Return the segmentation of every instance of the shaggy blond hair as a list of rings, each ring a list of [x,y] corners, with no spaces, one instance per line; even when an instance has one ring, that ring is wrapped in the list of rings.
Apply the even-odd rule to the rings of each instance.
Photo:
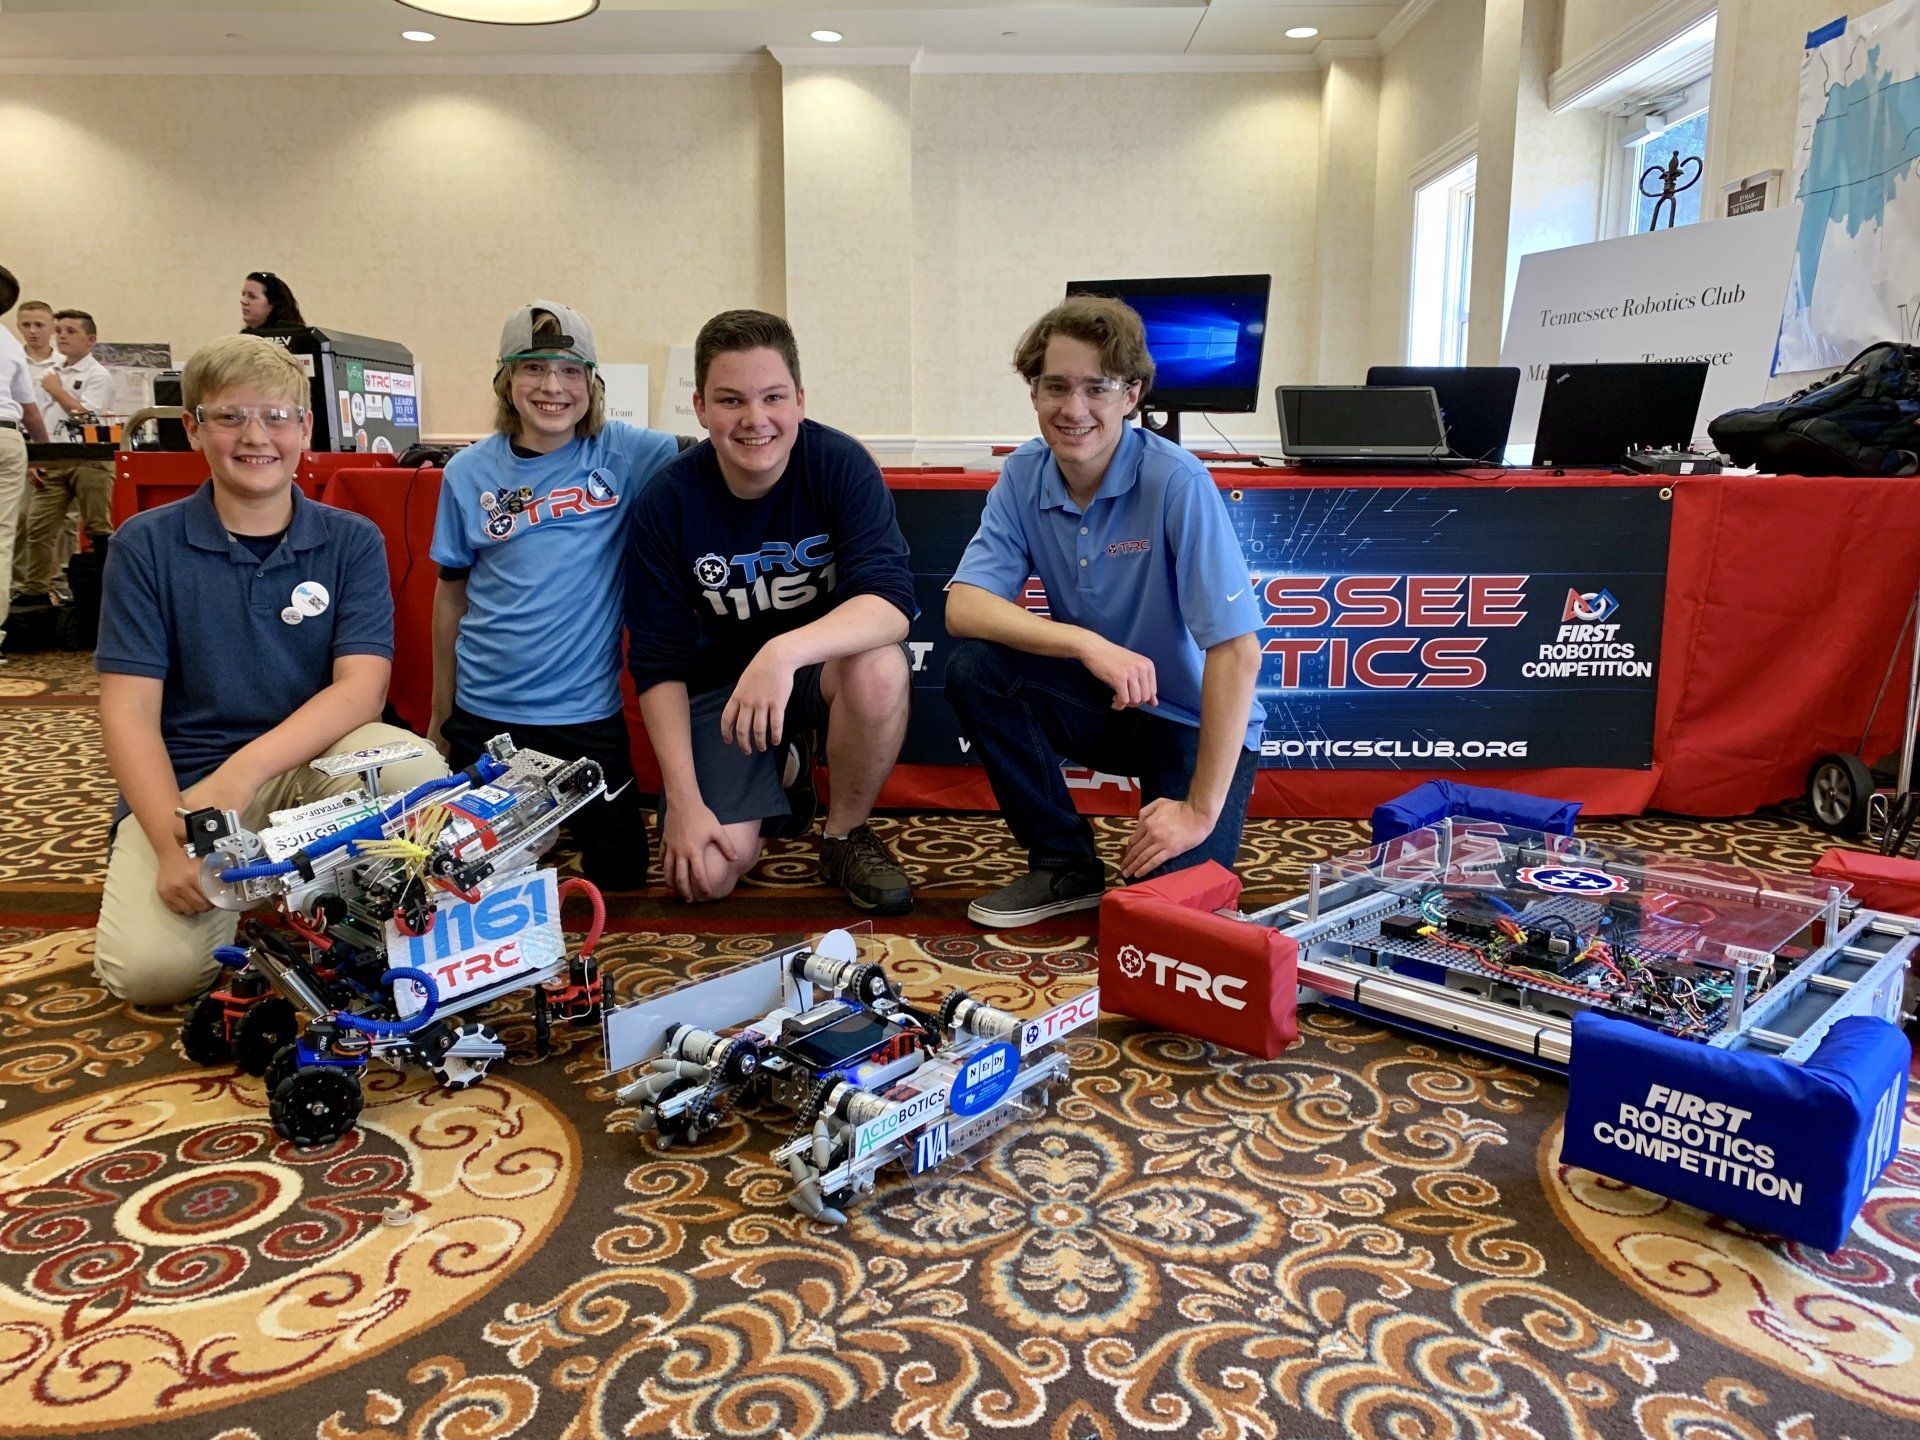
[[[309,399],[309,382],[298,362],[282,347],[254,336],[236,335],[210,343],[194,353],[182,373],[182,404],[189,412],[210,397],[244,387],[256,387],[273,398],[304,407]]]

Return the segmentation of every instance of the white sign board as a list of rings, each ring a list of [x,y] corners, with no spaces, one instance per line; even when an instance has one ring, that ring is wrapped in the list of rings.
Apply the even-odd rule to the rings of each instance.
[[[690,345],[670,346],[667,373],[663,396],[661,428],[671,433],[698,437],[704,433],[693,407],[694,383],[694,347]]]
[[[555,871],[547,869],[491,880],[475,904],[444,895],[436,903],[431,926],[424,936],[405,936],[390,919],[384,928],[389,965],[421,970],[434,977],[441,1009],[454,1014],[475,996],[560,966],[565,958]],[[418,1012],[424,1003],[424,994],[410,981],[396,981],[393,989],[396,1008],[403,1018]]]
[[[1509,459],[1530,459],[1549,364],[1570,363],[1707,360],[1711,366],[1695,429],[1696,438],[1705,439],[1707,423],[1722,412],[1764,401],[1798,218],[1791,207],[1528,255],[1521,262],[1501,361],[1522,371],[1509,442]]]
[[[648,425],[649,403],[649,366],[644,364],[607,364],[597,367],[605,388],[607,417],[642,427]]]

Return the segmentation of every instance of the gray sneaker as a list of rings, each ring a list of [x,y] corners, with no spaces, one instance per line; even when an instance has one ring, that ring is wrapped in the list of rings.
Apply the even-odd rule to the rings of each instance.
[[[987,929],[1009,929],[1030,925],[1057,915],[1094,908],[1100,904],[1105,888],[1104,873],[1097,870],[1055,870],[1037,869],[968,907],[968,918]]]

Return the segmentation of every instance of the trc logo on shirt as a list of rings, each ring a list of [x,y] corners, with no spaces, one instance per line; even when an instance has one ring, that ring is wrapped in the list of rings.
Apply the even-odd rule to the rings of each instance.
[[[697,560],[694,568],[696,578],[703,587],[709,589],[717,589],[725,583],[730,567],[724,558],[716,554],[708,553]]]
[[[1106,546],[1106,552],[1109,556],[1140,555],[1151,553],[1151,541],[1144,539],[1114,541]]]
[[[762,612],[798,609],[833,591],[837,583],[831,537],[821,533],[793,543],[769,540],[756,549],[726,558],[714,552],[703,555],[695,562],[694,573],[716,615],[745,621]],[[743,578],[740,583],[729,585],[736,572]]]

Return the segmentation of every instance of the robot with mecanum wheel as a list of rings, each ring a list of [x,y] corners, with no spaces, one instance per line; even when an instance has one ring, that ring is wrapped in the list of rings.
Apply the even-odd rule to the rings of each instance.
[[[239,944],[216,951],[224,973],[188,1014],[182,1040],[189,1057],[205,1064],[233,1062],[249,1074],[264,1074],[274,1128],[298,1146],[327,1145],[351,1129],[362,1107],[361,1077],[371,1060],[426,1067],[448,1089],[472,1086],[507,1052],[498,1034],[476,1016],[481,1006],[531,990],[539,1045],[546,1050],[553,1020],[587,1025],[598,1018],[601,988],[591,954],[604,924],[604,904],[591,881],[559,878],[537,863],[563,821],[606,791],[599,765],[518,749],[503,735],[468,769],[391,796],[380,794],[379,770],[420,753],[408,742],[315,761],[327,775],[361,773],[363,789],[276,815],[262,831],[247,831],[232,812],[202,810],[186,816],[189,853],[200,860],[202,891],[222,910],[277,907],[286,931],[250,921]],[[576,892],[590,901],[594,918],[578,954],[569,960],[560,921],[561,905]]]

